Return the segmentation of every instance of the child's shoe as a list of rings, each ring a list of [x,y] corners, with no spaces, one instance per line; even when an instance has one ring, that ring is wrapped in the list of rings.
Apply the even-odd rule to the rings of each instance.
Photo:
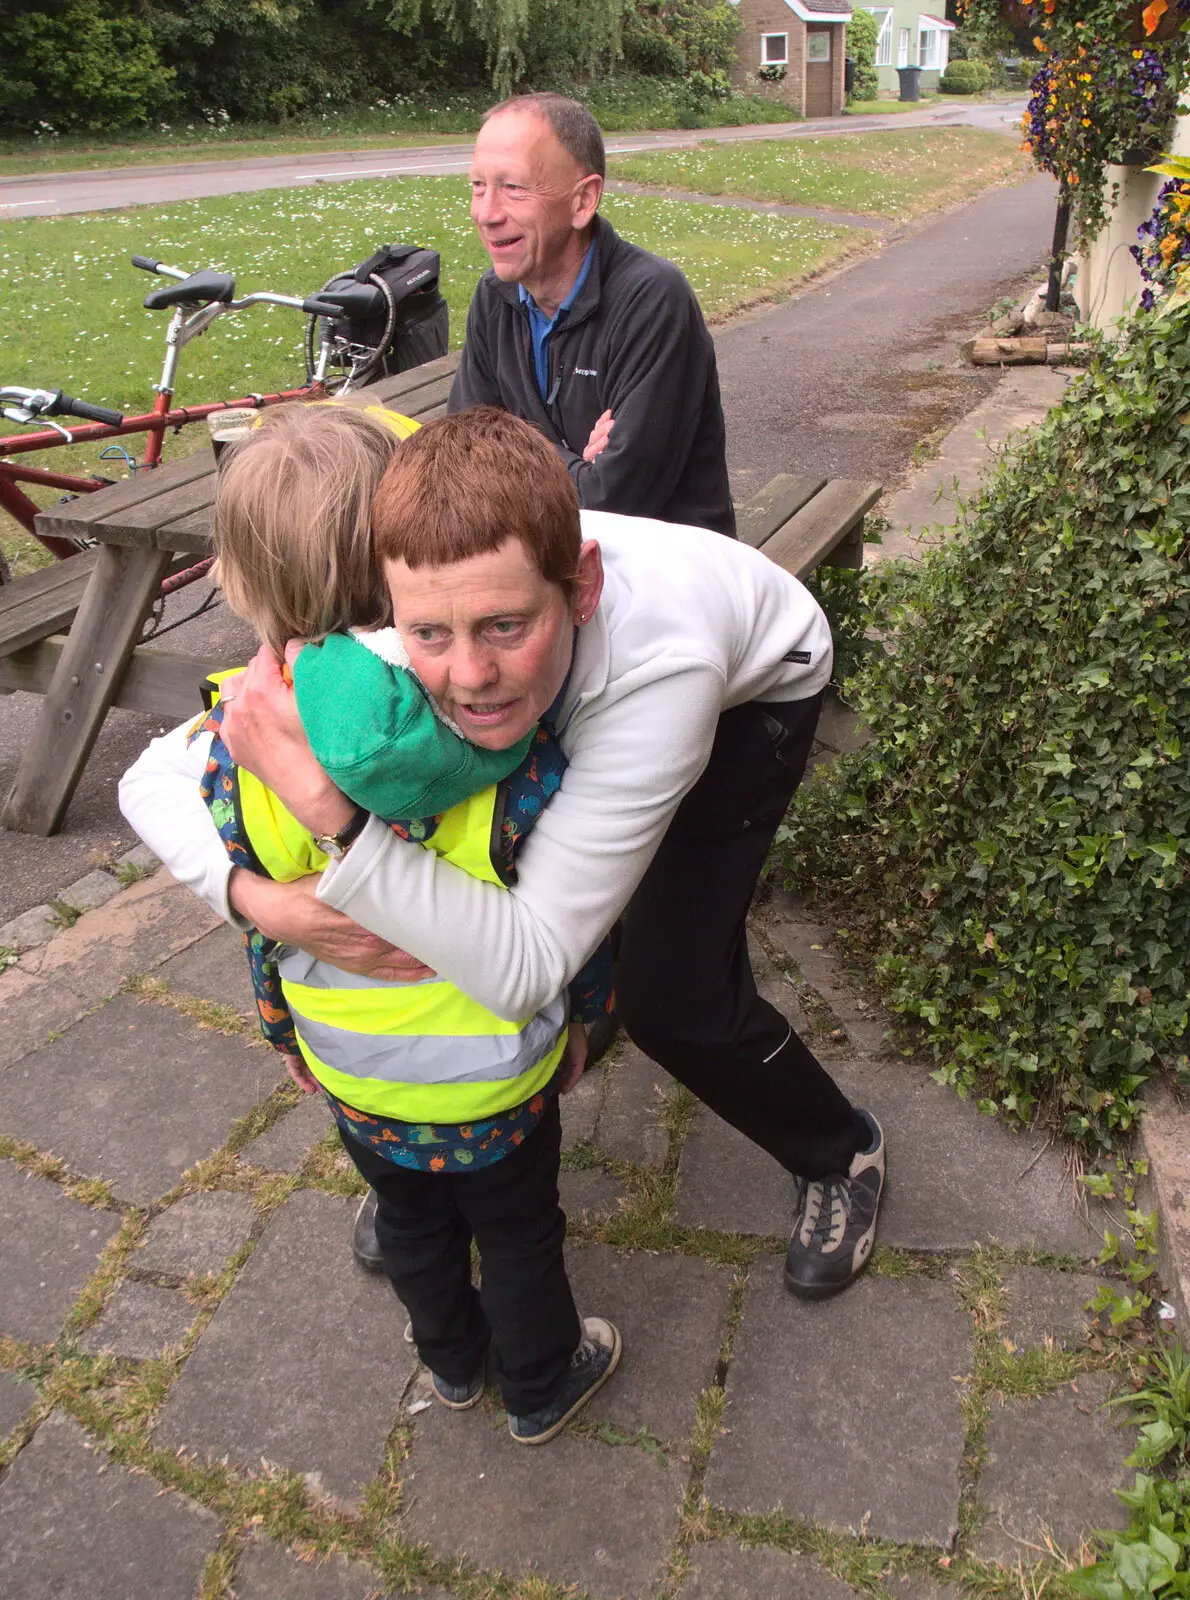
[[[591,1317],[583,1320],[583,1334],[559,1393],[551,1403],[537,1412],[519,1416],[508,1414],[508,1426],[514,1440],[525,1445],[539,1445],[549,1441],[581,1410],[615,1370],[620,1358],[622,1346],[620,1334],[613,1324],[601,1318]]]
[[[451,1384],[436,1374],[431,1373],[433,1391],[439,1402],[448,1408],[459,1411],[469,1409],[475,1406],[483,1396],[486,1379],[486,1360],[470,1381],[462,1385]]]

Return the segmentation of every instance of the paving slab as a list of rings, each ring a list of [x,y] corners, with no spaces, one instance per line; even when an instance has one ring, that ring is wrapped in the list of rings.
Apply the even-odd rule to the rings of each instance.
[[[1002,1333],[1019,1348],[1044,1345],[1049,1342],[1061,1347],[1074,1348],[1083,1344],[1093,1316],[1084,1309],[1103,1281],[1089,1274],[1054,1272],[1035,1267],[1019,1267],[1004,1274],[1005,1318]]]
[[[335,1554],[324,1560],[301,1560],[283,1547],[261,1536],[250,1538],[237,1560],[234,1583],[235,1600],[374,1600],[388,1594],[380,1574],[366,1564]],[[441,1589],[427,1592],[426,1600],[450,1600]]]
[[[0,1439],[10,1433],[29,1412],[37,1398],[37,1391],[31,1383],[21,1381],[11,1374],[0,1372]]]
[[[35,906],[0,926],[0,947],[24,951],[44,944],[59,930],[60,924],[49,904]]]
[[[131,866],[142,872],[148,873],[156,870],[160,865],[160,861],[146,844],[141,843],[136,845],[120,854],[118,858],[118,866]]]
[[[766,934],[796,965],[807,983],[817,992],[846,1031],[853,1051],[858,1055],[891,1056],[893,1052],[885,1037],[890,1021],[870,996],[857,993],[850,983],[834,940],[834,930],[807,917],[798,909],[796,901],[783,891],[778,891],[765,922]]]
[[[310,1476],[315,1491],[354,1504],[380,1465],[403,1389],[416,1368],[416,1353],[402,1341],[403,1315],[386,1280],[359,1271],[348,1248],[355,1203],[312,1191],[295,1193],[275,1214],[235,1286],[214,1315],[165,1407],[154,1440],[166,1449],[182,1447],[215,1457],[227,1455],[243,1468],[258,1469],[261,1457]]]
[[[586,1170],[572,1171],[562,1170],[559,1180],[561,1203],[569,1223],[596,1222],[615,1215],[625,1194],[623,1186],[601,1170]]]
[[[0,1161],[0,1333],[15,1340],[49,1342],[57,1337],[67,1313],[97,1263],[101,1251],[120,1228],[120,1217],[72,1201],[53,1182],[26,1175],[9,1162]]]
[[[759,1236],[787,1237],[792,1223],[794,1196],[793,1179],[771,1156],[709,1110],[703,1107],[686,1138],[679,1161],[676,1219],[680,1224]]]
[[[1098,1252],[1108,1220],[1099,1202],[1078,1197],[1065,1170],[1063,1152],[1032,1133],[1014,1133],[931,1079],[923,1066],[898,1059],[830,1062],[831,1074],[854,1101],[871,1109],[881,1122],[887,1139],[888,1182],[880,1214],[879,1242],[912,1250],[963,1250],[995,1241],[1091,1256]],[[705,1110],[686,1141],[680,1162],[677,1218],[684,1223],[752,1234],[781,1235],[788,1231],[791,1209],[789,1181],[771,1158]]]
[[[1141,1126],[1144,1151],[1150,1162],[1150,1173],[1159,1220],[1162,1274],[1169,1289],[1184,1342],[1190,1337],[1190,1230],[1190,1112],[1185,1101],[1161,1085],[1150,1085]]]
[[[50,983],[16,966],[0,974],[0,1071],[42,1044],[54,1033],[76,1021],[88,1008],[90,1002],[67,984]]]
[[[153,1219],[131,1262],[143,1271],[184,1277],[219,1273],[225,1267],[228,1257],[245,1242],[258,1215],[249,1196],[230,1192],[211,1191],[183,1196]]]
[[[786,973],[774,972],[764,976],[758,976],[757,988],[759,993],[782,1014],[800,1036],[807,1036],[810,1030],[808,1020],[798,998],[797,986]]]
[[[626,1042],[619,1052],[616,1061],[606,1069],[607,1084],[598,1124],[597,1139],[601,1148],[616,1159],[658,1167],[664,1159],[668,1146],[668,1136],[660,1124],[664,1096],[673,1088],[674,1080],[632,1044]]]
[[[216,1547],[221,1528],[217,1517],[178,1494],[164,1491],[149,1477],[136,1475],[110,1462],[73,1421],[57,1414],[44,1422],[17,1457],[0,1486],[0,1590],[7,1600],[193,1600],[205,1559]]]
[[[992,1407],[986,1431],[987,1452],[976,1493],[988,1512],[984,1529],[975,1542],[975,1553],[982,1558],[1007,1564],[1034,1560],[1045,1553],[1047,1535],[1062,1549],[1074,1554],[1087,1533],[1098,1528],[1126,1528],[1129,1515],[1112,1490],[1131,1486],[1135,1472],[1123,1464],[1135,1443],[1135,1429],[1120,1426],[1119,1412],[1100,1410],[1111,1389],[1104,1374],[1091,1374],[1052,1395]]]
[[[57,898],[60,903],[80,913],[96,909],[113,899],[121,892],[121,885],[112,874],[98,869],[74,881],[59,893]]]
[[[89,911],[70,927],[62,930],[47,946],[22,957],[22,969],[57,978],[74,968],[84,968],[93,995],[115,992],[126,975],[156,967],[215,927],[224,926],[222,919],[161,867],[155,872],[129,886],[102,906]]]
[[[41,1000],[43,1010],[53,1003],[56,1013],[47,1026],[59,1029],[67,1027],[98,1001],[114,996],[130,974],[150,971],[221,923],[217,917],[183,886],[175,882],[163,869],[119,894],[106,905],[81,917],[71,928],[63,930],[38,949],[26,953],[15,970],[43,981],[49,998]],[[45,1036],[45,1027],[30,1041],[22,1024],[22,1008],[29,1003],[29,990],[23,1000],[0,984],[0,1067],[14,1061]]]
[[[586,1416],[608,1419],[632,1431],[645,1426],[655,1436],[677,1447],[690,1438],[696,1396],[714,1380],[733,1273],[704,1260],[674,1255],[618,1252],[608,1245],[571,1246],[567,1251],[568,1272],[580,1315],[607,1316],[620,1329],[624,1349],[618,1370],[587,1408]]]
[[[600,1066],[588,1070],[573,1090],[559,1099],[562,1130],[562,1148],[567,1149],[580,1140],[594,1142],[606,1079],[606,1068]]]
[[[256,1020],[257,1010],[242,933],[236,928],[221,924],[188,947],[162,964],[155,975],[165,979],[175,993],[193,995],[223,1004],[231,1005],[248,1018]]]
[[[109,1179],[120,1198],[142,1205],[173,1187],[186,1169],[221,1146],[234,1122],[269,1092],[277,1081],[273,1053],[200,1027],[167,1007],[120,996],[0,1075],[0,1130],[60,1156],[74,1172]]]
[[[746,1548],[732,1544],[697,1544],[690,1550],[690,1570],[680,1590],[681,1600],[766,1600],[854,1600],[857,1591],[820,1568],[809,1557],[768,1548]]]
[[[529,1569],[563,1584],[573,1584],[593,1600],[612,1600],[645,1595],[664,1570],[667,1551],[676,1533],[686,1469],[633,1446],[613,1446],[563,1433],[543,1449],[528,1449],[513,1442],[504,1423],[482,1408],[460,1414],[436,1405],[415,1418],[412,1454],[405,1477],[404,1509],[396,1528],[402,1538],[425,1543],[442,1559],[466,1558],[483,1568],[517,1576]]]
[[[331,1113],[322,1094],[303,1095],[298,1104],[282,1116],[257,1138],[241,1149],[239,1159],[270,1171],[293,1173],[300,1168],[314,1146],[324,1138],[332,1125]]]
[[[188,1301],[181,1291],[126,1280],[115,1293],[98,1322],[84,1333],[80,1340],[83,1349],[94,1355],[112,1354],[131,1360],[147,1360],[159,1356],[165,1347],[179,1344],[196,1318],[200,1308]]]
[[[920,1277],[896,1280],[867,1275],[837,1298],[815,1304],[796,1301],[784,1290],[779,1261],[754,1263],[727,1380],[726,1434],[713,1447],[705,1488],[712,1501],[736,1511],[764,1512],[780,1506],[796,1517],[822,1522],[841,1531],[950,1547],[958,1527],[959,1470],[964,1444],[958,1377],[971,1372],[971,1329],[947,1284]]]

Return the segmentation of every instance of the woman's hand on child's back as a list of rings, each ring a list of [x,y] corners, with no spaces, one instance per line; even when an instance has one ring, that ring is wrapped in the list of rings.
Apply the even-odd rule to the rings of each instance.
[[[229,900],[232,910],[270,939],[295,947],[339,969],[382,981],[419,982],[436,975],[415,957],[371,933],[350,918],[315,898],[319,879],[311,876],[280,884],[242,868],[234,868],[229,883]]]
[[[288,1075],[303,1094],[319,1093],[321,1087],[301,1056],[282,1053],[281,1057]]]
[[[569,1025],[567,1044],[559,1066],[558,1093],[563,1096],[577,1085],[585,1071],[588,1057],[587,1029],[581,1022],[571,1021]]]
[[[232,758],[276,794],[293,816],[316,836],[336,834],[351,821],[356,809],[318,765],[302,725],[292,684],[286,681],[285,665],[272,651],[262,646],[244,672],[227,683],[222,696],[225,709],[221,732]]]

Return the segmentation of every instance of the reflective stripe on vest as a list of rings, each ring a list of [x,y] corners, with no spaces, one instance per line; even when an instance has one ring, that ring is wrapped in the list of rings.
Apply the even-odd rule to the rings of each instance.
[[[303,1055],[315,1076],[333,1094],[359,1111],[409,1122],[463,1123],[496,1115],[530,1098],[552,1078],[566,1045],[566,1003],[561,995],[523,1022],[502,1020],[447,981],[432,979],[409,983],[362,980],[290,947],[279,952],[279,973]],[[321,871],[327,862],[308,832],[255,777],[239,769],[235,799],[242,831],[262,868],[277,882]],[[498,789],[493,786],[444,813],[424,846],[474,876],[503,887],[492,858],[498,832]]]

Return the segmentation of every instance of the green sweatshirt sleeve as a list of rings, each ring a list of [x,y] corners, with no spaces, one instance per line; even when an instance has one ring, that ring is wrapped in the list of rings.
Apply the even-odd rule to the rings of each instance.
[[[293,676],[299,714],[317,761],[338,786],[353,802],[382,817],[420,818],[438,815],[507,777],[525,758],[532,734],[510,749],[490,752],[463,739],[438,714],[423,687],[409,668],[388,663],[348,634],[332,634],[318,645],[306,645],[294,661]]]

